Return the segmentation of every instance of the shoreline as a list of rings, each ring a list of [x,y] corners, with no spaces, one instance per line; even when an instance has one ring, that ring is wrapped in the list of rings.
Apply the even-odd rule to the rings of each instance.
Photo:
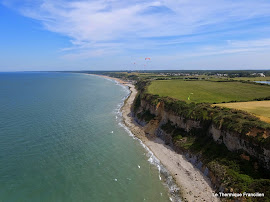
[[[128,87],[130,91],[129,95],[124,102],[124,104],[121,109],[124,124],[132,132],[134,136],[141,140],[160,161],[161,163],[167,170],[173,178],[176,184],[180,189],[180,195],[183,201],[220,201],[218,197],[213,196],[214,190],[212,189],[210,180],[202,174],[200,170],[195,167],[181,154],[176,153],[173,149],[164,143],[161,139],[156,137],[150,140],[145,136],[145,132],[142,126],[135,122],[134,118],[130,116],[131,112],[131,107],[136,96],[137,92],[134,85],[117,78],[101,75],[95,75],[109,79],[114,80],[123,85]]]

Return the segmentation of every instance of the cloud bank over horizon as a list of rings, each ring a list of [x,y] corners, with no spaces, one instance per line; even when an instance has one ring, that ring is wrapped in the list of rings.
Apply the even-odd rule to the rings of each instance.
[[[120,0],[57,0],[38,0],[33,3],[29,0],[3,0],[2,4],[28,18],[38,21],[45,30],[68,38],[69,45],[59,48],[61,55],[61,60],[72,61],[90,61],[99,57],[109,59],[114,58],[112,64],[117,70],[117,65],[121,65],[121,59],[127,64],[144,57],[151,57],[155,59],[151,68],[156,69],[164,68],[173,69],[181,67],[192,68],[225,68],[229,67],[240,68],[269,68],[267,61],[270,48],[270,2],[265,0],[240,0],[236,1],[230,0],[207,0],[203,1],[173,0],[132,0],[128,1]],[[97,68],[105,68],[109,63],[99,63],[95,61]]]

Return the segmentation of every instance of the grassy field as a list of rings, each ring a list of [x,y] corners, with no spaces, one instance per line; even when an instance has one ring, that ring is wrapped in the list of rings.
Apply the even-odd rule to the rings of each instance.
[[[202,102],[214,103],[218,103],[234,101],[250,101],[256,98],[261,98],[265,97],[270,96],[270,86],[264,85],[259,85],[237,82],[222,82],[200,81],[195,81],[173,80],[157,80],[152,82],[148,88],[148,92],[152,94],[156,94],[160,96],[167,96],[182,100],[189,102],[193,102],[197,103]]]
[[[254,101],[250,102],[243,102],[233,103],[229,103],[215,104],[218,106],[230,108],[233,108],[246,111],[253,114],[258,117],[263,121],[270,123],[270,101]]]

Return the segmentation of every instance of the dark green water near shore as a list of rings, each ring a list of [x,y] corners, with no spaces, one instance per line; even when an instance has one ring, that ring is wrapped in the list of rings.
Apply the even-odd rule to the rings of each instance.
[[[148,161],[151,157],[138,141],[129,136],[128,132],[120,125],[121,121],[119,109],[124,97],[128,95],[128,90],[113,82],[99,77],[81,74],[47,73],[0,73],[0,201],[142,201],[169,201],[168,189],[159,178],[159,170]]]

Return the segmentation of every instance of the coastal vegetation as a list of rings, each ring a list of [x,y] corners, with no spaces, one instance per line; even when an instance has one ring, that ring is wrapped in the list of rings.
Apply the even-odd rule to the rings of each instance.
[[[218,182],[215,184],[219,184],[225,192],[231,192],[240,193],[245,191],[254,193],[259,191],[264,193],[267,197],[270,197],[270,190],[266,188],[270,186],[270,177],[269,172],[258,166],[255,159],[247,155],[244,151],[232,152],[229,151],[224,144],[218,144],[213,141],[205,132],[205,130],[194,130],[187,132],[176,127],[170,122],[169,122],[161,126],[161,129],[168,134],[172,136],[173,145],[174,149],[182,151],[184,153],[190,153],[199,157],[205,167],[207,167],[214,175]],[[264,201],[270,198],[264,198],[262,199],[257,199],[253,201]]]

